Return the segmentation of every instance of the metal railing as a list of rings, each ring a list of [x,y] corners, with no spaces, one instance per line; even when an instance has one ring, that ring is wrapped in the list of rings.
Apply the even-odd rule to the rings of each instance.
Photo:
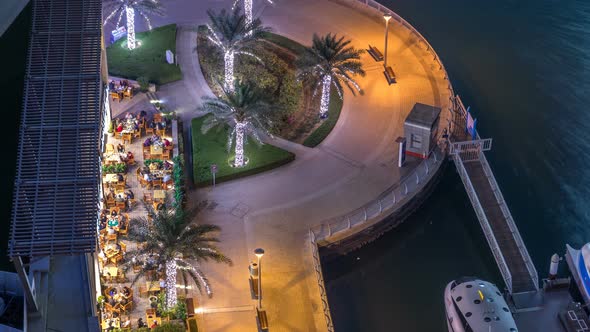
[[[525,264],[528,272],[533,282],[536,290],[539,286],[538,274],[526,247],[516,226],[504,198],[486,158],[484,153],[480,151],[480,160],[485,174],[490,184],[497,201],[498,201],[500,208],[510,230],[515,240],[517,246]]]
[[[483,231],[487,241],[492,251],[495,260],[505,281],[506,286],[510,293],[512,293],[512,277],[495,237],[476,192],[465,168],[460,154],[454,154],[453,157],[457,170],[463,182],[469,198],[473,206]]]
[[[318,286],[319,287],[324,316],[326,320],[327,328],[327,332],[334,332],[334,328],[330,310],[327,295],[325,288],[325,284],[321,267],[321,263],[317,244],[315,240],[315,235],[310,229],[310,241],[312,252],[315,273],[317,278]]]
[[[325,240],[334,235],[365,223],[387,211],[389,215],[392,210],[406,203],[408,199],[421,190],[429,181],[436,172],[444,160],[444,152],[437,146],[430,154],[428,158],[423,160],[415,169],[395,184],[380,194],[377,198],[366,204],[346,214],[323,221],[322,223],[311,228],[315,240]]]

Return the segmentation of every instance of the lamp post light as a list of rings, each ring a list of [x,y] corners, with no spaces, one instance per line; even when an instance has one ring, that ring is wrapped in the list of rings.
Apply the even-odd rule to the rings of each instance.
[[[392,16],[388,14],[384,14],[385,24],[385,37],[384,56],[384,68],[387,68],[387,63],[388,35],[388,31],[389,21],[392,17]]]
[[[258,309],[261,310],[262,308],[262,299],[261,278],[261,259],[264,254],[264,250],[262,248],[258,248],[254,250],[255,255],[257,256],[258,262]]]

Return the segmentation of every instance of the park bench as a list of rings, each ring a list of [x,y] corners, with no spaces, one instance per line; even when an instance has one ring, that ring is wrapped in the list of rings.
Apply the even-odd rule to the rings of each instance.
[[[387,66],[385,69],[384,74],[387,81],[389,85],[396,83],[396,79],[395,74],[390,66]]]
[[[382,53],[376,47],[372,46],[369,43],[369,49],[367,49],[367,51],[374,59],[374,60],[378,62],[383,61],[384,57]]]
[[[264,331],[267,330],[268,330],[268,322],[265,310],[260,310],[257,308],[256,307],[257,316],[259,324],[260,329]]]

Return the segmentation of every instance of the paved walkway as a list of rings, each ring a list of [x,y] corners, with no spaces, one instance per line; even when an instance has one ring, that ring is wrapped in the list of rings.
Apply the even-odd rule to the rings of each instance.
[[[448,108],[448,83],[433,58],[407,29],[394,22],[390,34],[389,61],[398,77],[398,83],[388,87],[382,73],[382,67],[365,54],[362,60],[368,75],[358,81],[365,91],[364,96],[354,97],[347,91],[341,117],[334,131],[318,148],[308,149],[295,144],[278,141],[273,143],[297,153],[297,159],[288,165],[265,173],[194,192],[191,199],[195,201],[208,200],[215,203],[203,215],[203,222],[218,224],[222,228],[220,248],[235,261],[233,268],[211,263],[205,266],[215,294],[212,299],[203,298],[200,306],[205,311],[200,320],[205,331],[256,331],[255,302],[250,296],[247,267],[249,262],[255,258],[252,251],[259,246],[267,252],[263,259],[263,305],[267,310],[271,331],[325,331],[326,326],[311,258],[308,229],[325,219],[345,213],[369,202],[410,170],[405,168],[400,171],[396,165],[397,150],[393,141],[403,133],[403,120],[416,102]],[[264,23],[279,33],[305,44],[309,44],[312,34],[334,32],[351,39],[355,47],[366,48],[368,43],[383,48],[383,21],[369,17],[343,5],[325,0],[285,0],[269,7],[256,0],[254,4]],[[205,8],[230,7],[232,1],[213,1],[175,0],[168,4],[168,17],[154,20],[156,25],[173,22],[181,24],[177,41],[178,58],[185,80],[161,88],[159,95],[186,120],[192,118],[201,96],[211,94],[200,72],[196,52],[196,25],[206,22]]]

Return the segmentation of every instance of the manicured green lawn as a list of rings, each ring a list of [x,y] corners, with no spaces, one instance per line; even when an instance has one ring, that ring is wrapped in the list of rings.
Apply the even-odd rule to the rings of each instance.
[[[218,167],[218,172],[216,175],[216,183],[222,182],[247,176],[266,171],[283,165],[295,159],[295,155],[289,152],[271,145],[266,144],[259,146],[250,140],[244,147],[246,157],[250,160],[245,167],[239,168],[230,167],[229,160],[233,158],[233,151],[228,154],[227,149],[228,135],[229,125],[220,130],[213,128],[206,134],[202,134],[201,127],[205,117],[192,119],[191,128],[192,133],[193,173],[195,185],[199,187],[207,186],[212,184],[212,176],[210,170],[210,166],[215,163]]]
[[[339,118],[341,111],[343,103],[338,94],[335,88],[332,88],[331,91],[329,109],[328,114],[328,118],[317,128],[304,140],[303,145],[309,147],[314,147],[321,143],[330,133],[335,126]]]
[[[180,67],[166,62],[165,50],[170,50],[176,55],[176,24],[165,25],[146,32],[136,33],[136,39],[141,42],[141,46],[133,50],[129,50],[123,46],[126,42],[126,38],[122,38],[107,48],[107,59],[110,75],[136,80],[139,77],[146,77],[149,81],[160,85],[182,79]]]

